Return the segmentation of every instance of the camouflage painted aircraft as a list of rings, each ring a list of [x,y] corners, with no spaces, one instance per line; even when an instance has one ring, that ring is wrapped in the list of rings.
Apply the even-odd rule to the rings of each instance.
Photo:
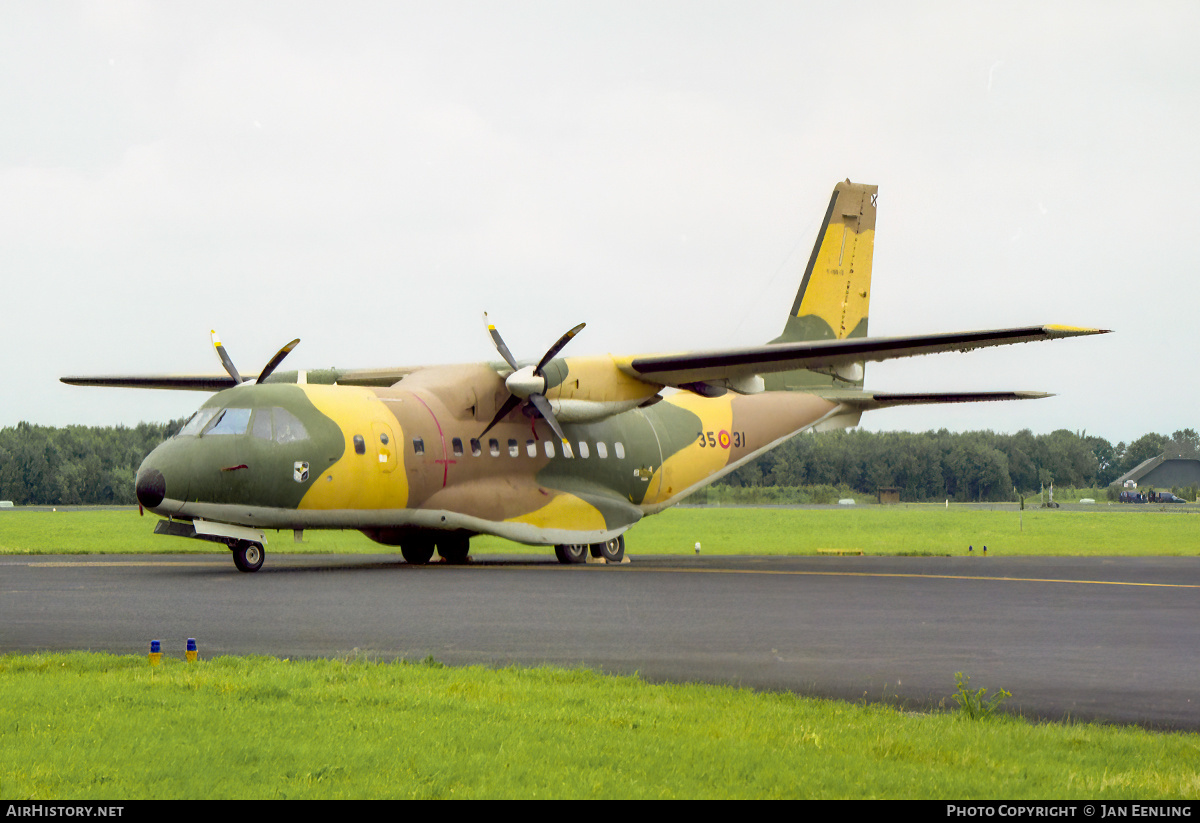
[[[503,362],[376,370],[275,371],[298,340],[283,347],[251,384],[242,377],[213,333],[226,375],[62,378],[71,384],[215,391],[176,436],[155,448],[136,472],[136,493],[141,506],[163,517],[155,532],[210,540],[230,547],[237,569],[251,573],[262,566],[266,529],[356,529],[382,544],[398,547],[408,563],[428,563],[436,550],[446,563],[465,563],[472,535],[488,534],[527,544],[553,546],[562,563],[624,559],[624,533],[643,517],[661,511],[801,432],[854,426],[864,411],[902,405],[1048,397],[1034,392],[905,394],[874,392],[863,389],[864,362],[1098,333],[1097,329],[1051,326],[879,338],[866,336],[878,187],[845,182],[836,186],[782,334],[765,346],[637,356],[557,357],[583,325],[571,329],[536,362],[518,363],[493,325],[488,327]]]

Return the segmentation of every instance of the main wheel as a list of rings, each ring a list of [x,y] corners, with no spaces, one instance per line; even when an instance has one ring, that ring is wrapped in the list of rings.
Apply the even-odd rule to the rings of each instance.
[[[244,540],[240,540],[231,547],[235,567],[241,572],[255,572],[260,569],[264,561],[265,553],[262,545],[258,543]]]
[[[625,548],[623,534],[604,543],[592,544],[592,553],[594,557],[602,557],[607,563],[619,563],[623,561]]]
[[[436,542],[437,551],[446,563],[453,564],[463,564],[467,562],[469,554],[469,536],[457,533],[448,533],[444,536],[439,536]]]
[[[433,554],[436,542],[431,538],[424,536],[412,536],[401,539],[401,554],[409,564],[418,565],[428,564]]]
[[[586,544],[561,544],[555,546],[555,554],[560,563],[567,564],[577,564],[586,562],[589,546]]]

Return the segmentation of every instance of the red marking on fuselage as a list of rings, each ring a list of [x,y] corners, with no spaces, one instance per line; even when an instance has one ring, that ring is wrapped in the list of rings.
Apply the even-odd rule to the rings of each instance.
[[[443,488],[446,487],[448,480],[448,469],[449,465],[458,462],[444,457],[447,454],[445,436],[439,421],[432,410],[424,400],[414,393],[413,395],[426,409],[430,414],[433,419],[440,438],[443,458],[434,460],[435,463],[442,464],[444,469],[443,482]]]

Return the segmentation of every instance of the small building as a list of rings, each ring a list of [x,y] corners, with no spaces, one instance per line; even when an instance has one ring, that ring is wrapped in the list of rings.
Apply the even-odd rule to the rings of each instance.
[[[877,499],[880,504],[898,504],[900,501],[900,487],[879,487],[877,490]]]
[[[1164,454],[1145,461],[1130,471],[1115,480],[1112,485],[1122,488],[1150,487],[1167,488],[1183,486],[1200,485],[1200,458],[1169,457]]]

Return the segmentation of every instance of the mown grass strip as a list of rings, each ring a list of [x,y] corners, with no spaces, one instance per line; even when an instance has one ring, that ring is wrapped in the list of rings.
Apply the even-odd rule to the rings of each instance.
[[[913,504],[902,506],[864,506],[841,509],[805,508],[676,508],[643,520],[625,535],[629,554],[693,554],[695,543],[700,542],[704,554],[807,555],[837,551],[863,552],[868,555],[965,555],[970,545],[978,555],[987,546],[989,556],[1135,556],[1200,555],[1200,512],[1101,506],[1092,511],[1034,510],[982,510],[963,507]],[[119,553],[218,553],[221,549],[203,541],[153,535],[154,517],[139,517],[136,510],[60,510],[56,512],[11,510],[0,512],[0,554]],[[291,531],[268,532],[268,553],[377,553],[395,551],[374,543],[357,532],[307,530],[302,543],[294,543]],[[471,540],[473,554],[548,553],[548,547],[524,547],[499,538],[480,536]]]
[[[0,656],[0,796],[9,799],[245,798],[561,798],[791,797],[1061,798],[1200,798],[1200,736],[1095,725],[1032,724],[1010,716],[970,722],[957,713],[912,714],[887,708],[704,685],[650,685],[635,677],[608,677],[589,670],[452,668],[433,663],[385,663],[363,659],[292,661],[261,657],[223,658],[191,664],[172,658],[153,668],[141,657],[75,653]]]

